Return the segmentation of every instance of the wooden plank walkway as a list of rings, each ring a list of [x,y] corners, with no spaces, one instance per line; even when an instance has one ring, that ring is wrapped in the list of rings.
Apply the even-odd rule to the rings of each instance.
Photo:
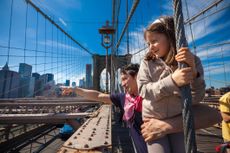
[[[221,129],[219,128],[214,127],[210,127],[206,129],[197,130],[196,132],[197,146],[199,152],[206,153],[215,153],[215,147],[222,143],[223,141],[221,133]]]

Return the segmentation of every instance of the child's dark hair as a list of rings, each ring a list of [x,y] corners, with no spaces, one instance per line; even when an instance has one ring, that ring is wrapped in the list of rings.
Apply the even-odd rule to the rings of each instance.
[[[131,64],[126,65],[122,67],[121,72],[121,74],[128,74],[132,76],[133,77],[135,77],[137,74],[139,70],[139,66],[140,68],[139,64],[136,63],[136,64],[131,63]]]
[[[176,62],[174,58],[176,54],[176,43],[175,34],[174,25],[174,21],[172,16],[163,16],[161,17],[155,21],[150,25],[147,28],[144,33],[144,37],[146,41],[146,34],[149,32],[155,32],[163,34],[166,36],[170,44],[170,50],[168,53],[163,59],[167,65],[177,65]],[[148,52],[145,57],[145,60],[151,60],[156,58],[154,54],[152,52]]]

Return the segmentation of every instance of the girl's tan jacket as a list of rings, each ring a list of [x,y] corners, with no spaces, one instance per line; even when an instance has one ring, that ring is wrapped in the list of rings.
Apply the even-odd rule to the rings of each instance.
[[[143,60],[140,67],[137,78],[138,88],[140,96],[142,96],[143,100],[143,107],[142,109],[143,113],[143,117],[152,117],[156,118],[161,119],[169,118],[180,114],[182,109],[181,105],[182,103],[181,94],[179,89],[173,81],[171,76],[173,72],[170,67],[165,64],[162,59],[157,59],[148,61]],[[190,84],[192,96],[192,101],[193,105],[198,103],[203,100],[205,93],[205,85],[203,68],[200,59],[195,55],[195,62],[198,73],[198,77],[194,79],[192,83]]]

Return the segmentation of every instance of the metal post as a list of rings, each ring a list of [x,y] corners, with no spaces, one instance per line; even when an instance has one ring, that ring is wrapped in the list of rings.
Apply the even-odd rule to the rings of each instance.
[[[115,72],[113,65],[113,46],[111,49],[111,54],[110,61],[111,59],[110,64],[110,93],[114,93],[114,86],[115,88],[114,83],[114,70]]]
[[[106,47],[106,62],[105,60],[106,64],[106,93],[108,93],[108,47]]]
[[[108,50],[112,45],[111,38],[114,33],[115,33],[115,29],[111,26],[109,26],[109,21],[106,21],[106,25],[99,29],[99,33],[101,34],[101,44],[106,50],[106,92],[107,94],[109,90],[108,89]],[[111,60],[112,58],[112,50],[111,52]],[[112,70],[112,62],[111,64],[111,72]],[[110,74],[112,75],[112,71]],[[111,78],[112,80],[112,77]]]

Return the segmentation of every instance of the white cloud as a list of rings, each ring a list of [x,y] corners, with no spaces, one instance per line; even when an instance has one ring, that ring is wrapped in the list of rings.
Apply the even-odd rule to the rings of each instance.
[[[205,8],[211,5],[216,0],[202,1],[193,1],[183,0],[182,3],[183,7],[183,11],[184,19],[185,19],[189,18],[195,15],[201,11]],[[188,9],[189,17],[188,16],[186,6],[186,2],[187,4]]]
[[[214,75],[226,73],[230,73],[230,66],[224,65],[224,63],[222,62],[214,62],[208,65],[205,65],[204,67],[204,71],[207,76],[207,74]]]
[[[71,49],[75,51],[80,51],[82,50],[76,47],[74,47],[70,45],[60,42],[50,40],[46,40],[46,42],[44,41],[40,41],[37,43],[41,45],[45,45],[51,47],[53,46],[51,45],[56,46],[57,42],[58,44],[58,48],[62,48]]]
[[[228,23],[223,23],[219,24],[211,25],[213,20],[213,22],[219,19],[214,18],[210,18],[207,20],[205,20],[201,22],[196,23],[192,25],[192,31],[194,36],[193,40],[194,38],[195,41],[204,37],[208,35],[209,34],[213,33],[218,30],[223,29],[230,26],[230,21],[226,22]],[[190,33],[191,33],[188,27],[186,28],[188,28],[186,32],[187,36],[187,40],[189,44],[190,43],[192,42],[192,37]],[[219,17],[221,17],[220,15]]]
[[[202,48],[202,50],[197,51],[197,56],[198,56],[202,59],[208,58],[211,57],[221,56],[222,54],[226,56],[230,54],[230,45],[228,44],[229,45],[220,46],[206,47]],[[228,42],[228,39],[227,41],[219,42],[220,44],[226,42]]]
[[[68,28],[66,22],[65,23],[64,18],[66,21],[66,17],[65,19],[64,16],[66,13],[67,12],[62,12],[67,10],[69,11],[70,9],[77,10],[82,10],[82,6],[81,1],[77,0],[56,0],[55,3],[50,1],[45,1],[33,0],[34,3],[48,16],[56,22],[58,22],[58,21],[66,27],[64,28]],[[55,6],[57,7],[54,7]]]
[[[66,28],[67,25],[65,21],[61,18],[59,16],[59,20]]]
[[[208,35],[209,34],[216,32],[215,31],[223,29],[230,26],[230,20],[226,21],[228,22],[223,22],[221,23],[217,21],[224,17],[223,16],[224,11],[219,12],[214,14],[213,13],[220,9],[224,7],[224,3],[220,3],[220,4],[212,8],[203,14],[201,15],[196,19],[192,21],[192,26],[191,24],[193,34],[195,40],[200,39]],[[188,2],[189,18],[197,14],[208,6],[214,2],[208,1],[210,2],[205,2],[205,4],[201,5],[200,2],[192,1],[186,2]],[[185,27],[188,44],[192,42],[192,40],[190,28],[188,23]],[[188,19],[187,14],[187,12],[184,5],[183,16],[184,14],[184,19]],[[214,15],[209,15],[212,14]],[[205,19],[200,19],[203,18]],[[198,22],[193,22],[196,21]]]

